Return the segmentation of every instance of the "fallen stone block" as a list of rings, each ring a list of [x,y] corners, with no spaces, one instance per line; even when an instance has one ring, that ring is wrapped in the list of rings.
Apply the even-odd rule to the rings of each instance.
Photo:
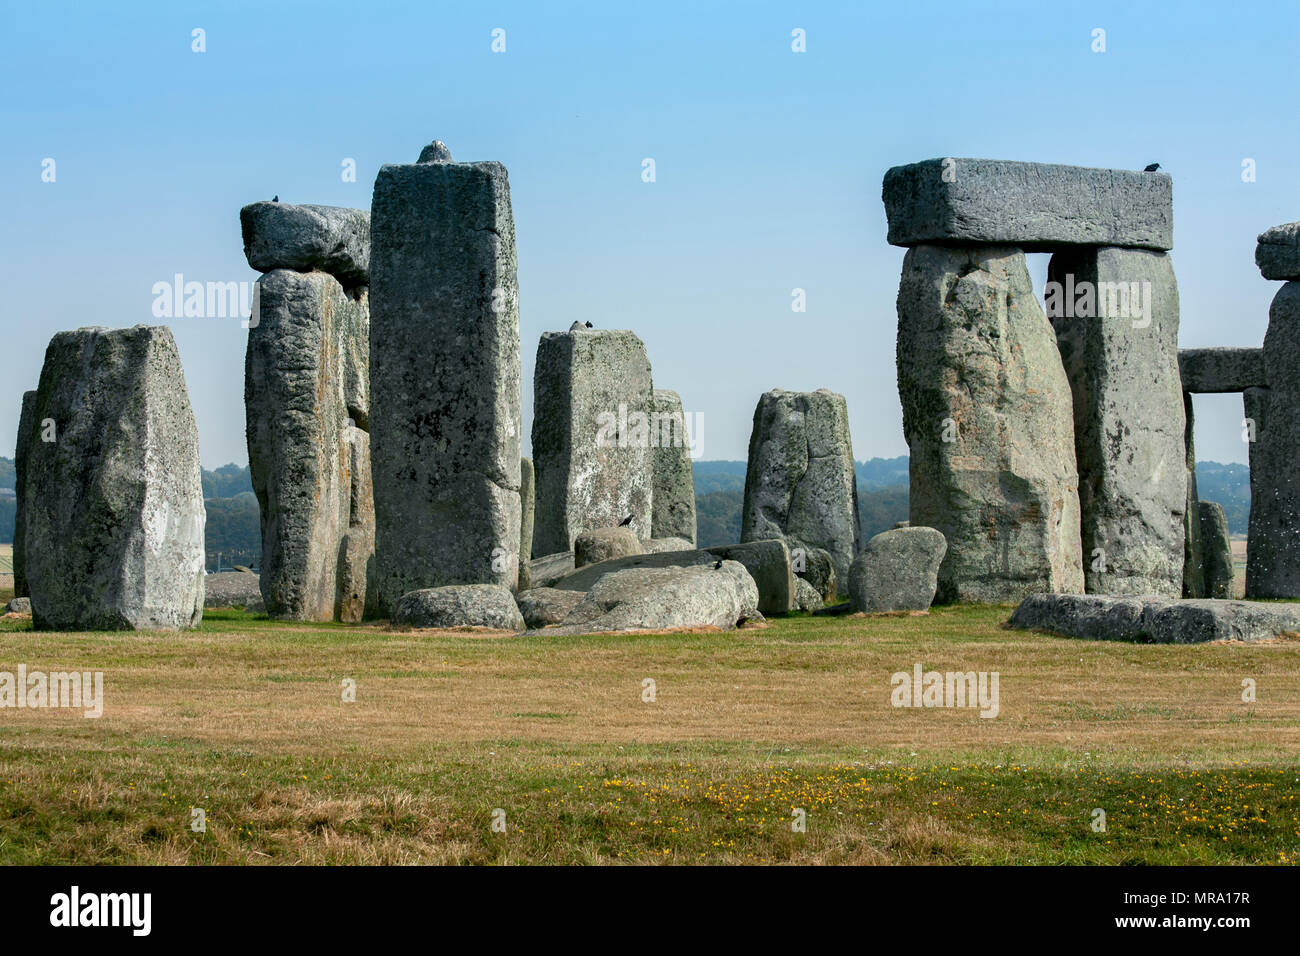
[[[204,512],[197,431],[174,338],[168,328],[138,326],[124,329],[89,328],[55,334],[47,349],[33,410],[34,427],[25,456],[25,568],[37,630],[180,630],[198,626],[204,603]],[[51,420],[53,441],[43,441],[46,421]]]
[[[205,608],[240,608],[256,613],[265,613],[265,606],[260,590],[258,574],[234,571],[208,574],[205,579]]]
[[[1167,174],[1013,161],[949,158],[930,160],[891,168],[884,176],[883,197],[889,226],[888,243],[900,246],[947,243],[1004,245],[1034,250],[1063,245],[1119,246],[1164,250],[1172,249],[1172,180]]]
[[[795,582],[796,589],[794,605],[796,609],[810,613],[824,607],[826,602],[822,595],[804,577],[796,577]]]
[[[561,578],[573,573],[575,569],[575,553],[570,551],[544,555],[531,559],[529,579],[531,588],[550,587]]]
[[[716,564],[720,558],[707,551],[693,550],[632,555],[611,559],[576,569],[552,581],[548,586],[566,590],[588,591],[604,576],[622,570],[641,568],[691,567]],[[534,565],[534,577],[536,581],[537,561]]]
[[[721,559],[738,562],[746,567],[758,588],[759,598],[757,609],[765,615],[786,614],[793,608],[796,596],[795,581],[789,551],[784,540],[779,539],[746,541],[738,544],[705,548],[706,553]]]
[[[839,582],[833,558],[824,548],[806,548],[795,545],[790,551],[792,568],[797,577],[810,583],[821,596],[824,602],[833,600],[840,591]]]
[[[644,553],[641,541],[633,531],[625,527],[590,529],[578,534],[574,540],[575,567],[579,568],[614,558]]]
[[[669,537],[667,538],[659,538],[645,539],[641,541],[643,553],[653,553],[695,550],[695,544],[682,538]]]
[[[6,604],[5,613],[12,614],[31,615],[31,606],[30,599],[26,597],[15,597]]]
[[[399,599],[392,621],[393,626],[404,628],[447,628],[478,627],[519,632],[525,629],[524,619],[509,588],[502,585],[482,584],[469,584],[417,590],[404,595]]]
[[[1193,349],[1178,349],[1178,363],[1182,387],[1185,392],[1200,394],[1243,392],[1246,388],[1267,386],[1262,348],[1197,348]]]
[[[559,626],[545,629],[544,634],[573,634],[699,628],[733,629],[740,623],[755,617],[758,590],[745,567],[738,562],[724,561],[721,566],[663,567],[628,568],[602,576]]]
[[[930,609],[938,584],[938,571],[948,548],[943,534],[933,528],[909,527],[876,534],[868,543],[851,568],[849,579],[849,599],[855,612],[923,611]]]
[[[584,600],[586,592],[540,587],[521,592],[515,597],[522,616],[528,628],[537,629],[561,623],[574,608]]]
[[[1052,631],[1065,636],[1104,640],[1183,644],[1216,641],[1253,641],[1270,639],[1286,633],[1300,632],[1300,606],[1277,603],[1204,599],[1175,600],[1159,596],[1133,596],[1036,594],[1028,597],[1017,607],[1009,622],[1012,627]]]
[[[245,254],[250,266],[260,272],[288,269],[304,272],[318,270],[331,274],[344,286],[350,288],[368,283],[370,260],[370,214],[364,210],[318,205],[297,205],[288,203],[261,201],[244,206],[240,212]]]

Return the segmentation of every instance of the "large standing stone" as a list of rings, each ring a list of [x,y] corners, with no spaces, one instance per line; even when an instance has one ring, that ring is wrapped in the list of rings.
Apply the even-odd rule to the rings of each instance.
[[[1300,597],[1300,373],[1300,281],[1290,281],[1283,285],[1271,303],[1269,323],[1263,346],[1268,389],[1246,390],[1246,418],[1254,420],[1256,439],[1249,450],[1252,493],[1247,561],[1247,596],[1269,598]]]
[[[138,326],[127,329],[90,328],[56,334],[48,346],[32,411],[33,430],[26,445],[24,493],[25,569],[36,628],[49,630],[184,629],[199,625],[204,601],[204,512],[197,432],[174,339],[167,328]],[[44,421],[53,421],[55,441],[41,440]]]
[[[643,537],[652,537],[654,465],[650,436],[653,409],[651,370],[643,342],[631,331],[580,329],[542,334],[535,367],[532,445],[536,475],[534,553],[554,553],[573,549],[576,536],[587,529],[617,526],[630,514],[632,531]]]
[[[911,525],[936,528],[949,544],[939,571],[937,601],[1010,602],[1036,591],[1083,591],[1078,491],[1070,390],[1051,328],[1033,292],[1023,253],[1011,248],[967,249],[921,245],[906,253],[899,293],[897,357],[905,433],[911,450],[909,516]]]
[[[369,475],[354,475],[354,467],[368,470],[368,438],[349,422],[367,421],[369,410],[365,370],[368,335],[367,302],[363,287],[355,300],[334,277],[324,272],[302,273],[279,268],[259,279],[259,320],[250,330],[245,368],[245,400],[250,471],[261,514],[262,538],[261,588],[270,617],[308,621],[357,620],[365,602],[366,566],[373,551]],[[358,510],[355,528],[352,516],[354,499]]]
[[[1194,406],[1192,393],[1184,391],[1183,396],[1185,423],[1184,435],[1185,455],[1185,467],[1187,479],[1187,503],[1184,518],[1184,554],[1182,596],[1186,598],[1201,598],[1206,596],[1204,558],[1201,539],[1201,523],[1199,518],[1194,437]]]
[[[755,410],[749,450],[742,516],[741,542],[783,538],[792,552],[799,548],[822,548],[832,556],[838,581],[847,581],[848,570],[859,549],[858,503],[845,397],[825,389],[801,393],[778,389],[762,394]]]
[[[654,472],[652,531],[648,538],[681,538],[695,545],[697,529],[696,510],[690,442],[681,399],[676,391],[656,388],[653,392],[654,411],[651,427]]]
[[[370,381],[372,393],[371,448],[376,517],[377,588],[379,613],[391,613],[401,595],[416,589],[475,582],[517,586],[520,539],[520,369],[515,235],[506,169],[497,162],[455,163],[441,151],[430,163],[383,166],[376,180],[372,206]]]
[[[1188,508],[1184,404],[1178,364],[1178,293],[1171,263],[1164,253],[1130,249],[1100,248],[1056,252],[1050,263],[1046,302],[1072,392],[1086,589],[1088,593],[1182,596],[1186,538],[1184,520]]]
[[[364,210],[318,205],[297,205],[288,203],[261,201],[242,207],[240,217],[246,258],[253,269],[262,272],[284,269],[329,272],[348,288],[367,284],[370,258],[370,214]]]
[[[521,458],[520,488],[521,510],[518,590],[522,591],[531,588],[531,563],[535,508],[534,469],[531,459]]]
[[[14,597],[25,597],[29,594],[25,569],[25,521],[24,506],[26,467],[28,449],[36,430],[33,417],[37,392],[33,390],[24,393],[21,405],[15,455],[15,485],[16,501],[13,542]]]
[[[1031,249],[1074,244],[1134,247],[1166,250],[1172,247],[1172,179],[1161,173],[981,159],[944,158],[891,168],[884,177],[883,198],[889,223],[888,242],[903,246],[933,243],[985,243]]]

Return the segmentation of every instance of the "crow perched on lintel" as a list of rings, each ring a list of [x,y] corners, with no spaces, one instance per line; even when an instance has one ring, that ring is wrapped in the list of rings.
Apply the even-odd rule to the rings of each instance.
[[[1160,169],[1160,163],[1152,163],[1144,168],[1144,172],[1154,172]]]

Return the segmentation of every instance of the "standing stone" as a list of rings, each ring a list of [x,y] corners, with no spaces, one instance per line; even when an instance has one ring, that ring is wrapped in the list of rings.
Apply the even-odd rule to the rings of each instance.
[[[860,541],[856,484],[845,397],[825,389],[801,393],[776,389],[763,394],[756,407],[749,446],[741,531],[741,542],[784,538],[797,565],[796,549],[822,548],[831,555],[838,581],[845,582]]]
[[[1247,596],[1265,598],[1300,598],[1300,374],[1300,281],[1287,281],[1273,298],[1263,349],[1268,388],[1245,390],[1246,418],[1255,422],[1255,441],[1250,448],[1250,472],[1252,492],[1247,560]]]
[[[535,501],[534,484],[534,470],[532,460],[528,458],[521,458],[520,498],[521,502],[520,543],[518,571],[519,575],[517,590],[522,591],[531,588],[531,564]]]
[[[1184,517],[1184,556],[1182,594],[1184,598],[1205,598],[1205,571],[1201,537],[1201,522],[1197,505],[1198,497],[1196,479],[1196,468],[1194,438],[1194,409],[1192,393],[1184,391],[1183,395],[1185,422],[1184,436],[1185,452],[1185,465],[1187,477],[1187,505]]]
[[[16,444],[15,461],[15,482],[16,502],[13,541],[14,596],[20,598],[29,596],[25,570],[25,524],[24,503],[26,468],[28,449],[34,434],[34,408],[37,393],[33,390],[23,393]]]
[[[1221,505],[1210,501],[1198,501],[1197,510],[1204,569],[1204,597],[1218,599],[1228,599],[1232,597],[1234,571],[1230,537],[1225,513]]]
[[[651,436],[654,447],[653,462],[654,475],[653,492],[652,538],[682,538],[694,548],[697,530],[691,449],[682,402],[677,392],[665,389],[653,389],[654,411],[651,426]]]
[[[1078,491],[1070,391],[1051,327],[1034,294],[1022,252],[1014,247],[970,249],[920,245],[905,256],[898,298],[898,380],[910,453],[910,525],[938,529],[948,545],[938,576],[937,601],[1011,602],[1037,591],[1081,592],[1083,588]]]
[[[536,473],[534,552],[545,554],[573,550],[576,537],[585,530],[617,526],[631,514],[631,530],[640,537],[652,537],[655,458],[650,439],[653,407],[651,369],[643,342],[631,331],[582,329],[542,334],[535,367],[532,443]]]
[[[336,590],[335,619],[344,623],[358,623],[367,617],[374,616],[374,594],[369,584],[374,564],[374,508],[368,434],[354,425],[347,425],[343,431],[348,467],[348,510],[347,526],[340,543]]]
[[[204,600],[204,511],[197,431],[174,338],[165,327],[138,326],[126,329],[88,328],[56,334],[49,344],[31,412],[34,427],[26,443],[24,488],[25,570],[37,630],[187,629],[200,624]],[[52,419],[55,441],[43,441],[44,421]]]
[[[1081,531],[1087,593],[1182,596],[1188,490],[1184,404],[1178,364],[1178,293],[1171,262],[1163,252],[1103,247],[1056,252],[1050,263],[1046,301],[1073,397],[1075,451],[1080,480]]]
[[[372,206],[370,372],[372,403],[370,432],[376,519],[378,613],[391,614],[402,594],[419,589],[480,582],[517,587],[520,543],[520,368],[515,237],[507,173],[499,162],[455,163],[444,148],[427,156],[432,162],[383,166],[375,183]]]
[[[250,328],[245,367],[245,399],[250,472],[261,514],[262,550],[260,585],[269,616],[304,621],[356,620],[365,603],[367,548],[372,549],[368,475],[354,475],[354,468],[368,468],[368,439],[352,434],[370,416],[365,371],[368,330],[367,300],[363,286],[355,300],[331,274],[277,269],[259,279],[259,321]],[[358,509],[355,532],[352,514],[354,498]]]

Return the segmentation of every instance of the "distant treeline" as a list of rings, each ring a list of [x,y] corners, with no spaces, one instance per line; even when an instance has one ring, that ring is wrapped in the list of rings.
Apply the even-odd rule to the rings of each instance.
[[[215,571],[219,554],[222,567],[238,564],[256,568],[260,562],[260,518],[247,467],[228,464],[212,471],[202,470],[202,482],[207,512],[206,537],[207,566]],[[705,461],[694,463],[698,540],[702,548],[739,541],[746,465],[744,461]],[[908,518],[908,458],[902,457],[855,462],[862,540]],[[1231,534],[1246,534],[1250,503],[1248,469],[1247,465],[1197,462],[1198,495],[1203,500],[1215,501],[1223,505]],[[0,543],[9,543],[13,540],[15,500],[0,490]],[[14,465],[11,459],[0,458],[0,489],[14,488]]]

